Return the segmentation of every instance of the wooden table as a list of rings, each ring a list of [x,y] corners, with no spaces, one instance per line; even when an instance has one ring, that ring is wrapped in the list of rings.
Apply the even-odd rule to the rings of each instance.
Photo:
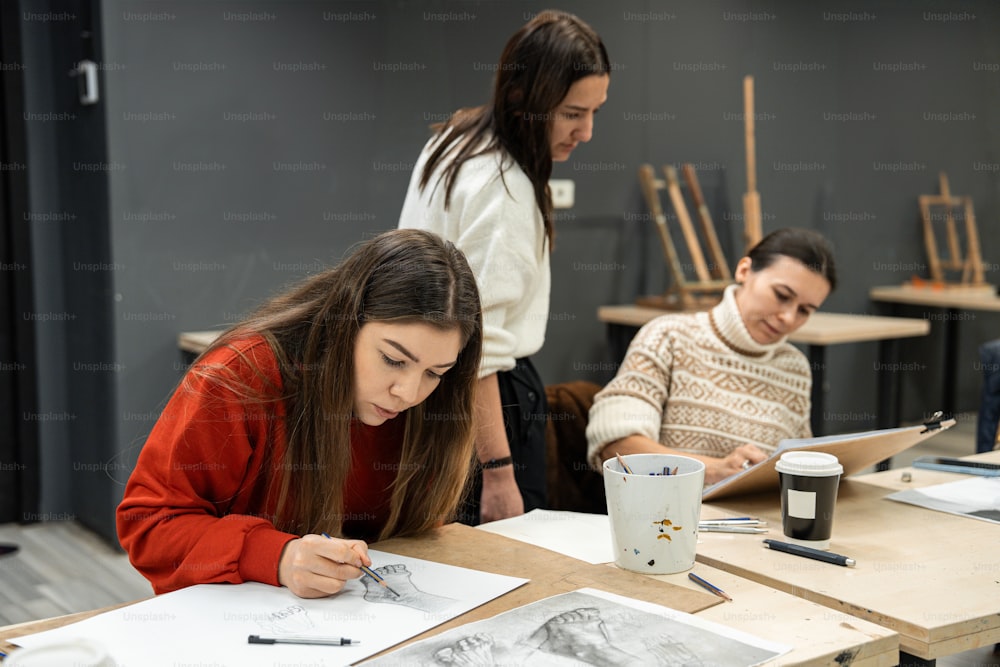
[[[697,563],[691,571],[722,589],[733,598],[733,602],[719,605],[698,612],[698,616],[767,639],[794,646],[791,652],[767,664],[796,665],[849,665],[856,667],[897,665],[899,661],[899,634],[892,630],[841,612],[836,612],[802,598],[703,563]],[[686,573],[648,576],[697,590],[698,586],[689,580]]]
[[[688,581],[685,573],[647,577],[617,569],[612,565],[593,565],[508,538],[454,523],[430,535],[413,538],[396,538],[372,546],[380,550],[516,576],[532,576],[532,582],[410,640],[404,645],[554,594],[583,587],[593,587],[689,611],[721,624],[795,647],[791,652],[767,664],[820,666],[850,664],[856,667],[887,667],[898,662],[898,633],[872,623],[830,612],[813,603],[707,566],[696,565],[694,570],[728,592],[734,599],[733,603],[724,602]],[[11,650],[4,640],[68,624],[114,608],[110,608],[0,628],[0,649]]]
[[[901,305],[927,306],[945,311],[942,316],[944,332],[944,354],[942,398],[942,409],[948,414],[955,414],[955,393],[958,364],[958,333],[963,311],[985,311],[1000,312],[1000,300],[995,291],[986,294],[981,291],[964,291],[958,288],[941,289],[919,288],[904,285],[871,288],[869,295],[873,301],[891,304],[894,309]]]
[[[188,364],[202,352],[209,347],[222,332],[222,330],[205,330],[199,331],[181,332],[178,336],[178,347],[187,357]]]
[[[835,512],[831,550],[857,559],[857,567],[841,567],[764,549],[759,536],[706,533],[699,538],[698,561],[824,605],[834,611],[867,620],[899,632],[903,664],[931,664],[936,658],[1000,642],[1000,570],[996,549],[1000,541],[1000,525],[935,511],[884,499],[898,487],[891,479],[901,479],[900,469],[846,479],[842,482]],[[777,528],[770,536],[780,540],[780,511],[777,493],[722,500],[706,505],[704,509],[758,515]],[[910,487],[958,479],[956,474],[917,470],[911,473]],[[1000,461],[1000,451],[967,458]]]
[[[889,471],[883,471],[866,474],[857,478],[865,483],[882,487],[892,492],[908,489],[946,483],[969,478],[968,474],[918,468],[909,466]],[[1000,463],[1000,450],[994,450],[989,452],[959,457],[964,460]],[[1000,557],[997,557],[996,571],[1000,574]],[[904,475],[908,475],[910,480],[904,481]],[[1000,533],[996,539],[1000,544]]]
[[[877,428],[888,428],[898,426],[899,402],[899,390],[898,373],[888,371],[898,362],[898,341],[903,338],[927,335],[931,329],[928,321],[918,318],[906,318],[820,312],[813,313],[801,328],[789,336],[789,342],[809,345],[808,354],[813,377],[811,400],[811,424],[814,436],[825,433],[823,414],[826,346],[837,344],[879,341],[879,350],[878,399]],[[636,330],[651,320],[668,312],[660,309],[632,305],[600,306],[597,317],[608,325],[608,339],[612,354],[616,360],[621,360]]]

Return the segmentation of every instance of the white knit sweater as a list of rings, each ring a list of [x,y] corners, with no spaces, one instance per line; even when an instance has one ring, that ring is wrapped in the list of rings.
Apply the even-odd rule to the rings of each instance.
[[[530,180],[520,167],[508,157],[505,161],[502,180],[500,173],[501,154],[495,151],[467,160],[458,172],[447,211],[444,206],[445,190],[443,179],[439,183],[440,165],[422,193],[419,188],[420,176],[435,139],[431,139],[424,148],[414,169],[399,220],[399,227],[429,230],[453,242],[466,256],[478,282],[484,317],[484,346],[480,377],[515,367],[515,359],[535,354],[543,345],[549,312],[550,276],[549,249],[546,243],[543,221]]]
[[[588,462],[600,469],[600,452],[607,443],[632,435],[643,435],[681,452],[723,457],[742,444],[751,443],[771,453],[782,438],[810,437],[810,404],[811,372],[806,357],[784,339],[765,346],[754,341],[743,323],[735,299],[735,285],[727,288],[722,301],[709,312],[663,315],[646,324],[636,335],[615,378],[596,395],[587,426]]]

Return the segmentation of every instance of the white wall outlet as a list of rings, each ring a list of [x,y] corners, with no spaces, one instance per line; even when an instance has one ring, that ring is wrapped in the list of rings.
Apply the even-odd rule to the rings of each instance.
[[[575,186],[574,181],[567,179],[550,179],[549,184],[554,208],[559,209],[571,208],[574,204]]]

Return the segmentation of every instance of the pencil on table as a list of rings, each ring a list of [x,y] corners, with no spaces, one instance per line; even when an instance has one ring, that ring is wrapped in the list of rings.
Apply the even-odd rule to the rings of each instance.
[[[730,602],[734,601],[731,597],[719,588],[698,576],[693,573],[688,574],[689,579],[718,596]]]

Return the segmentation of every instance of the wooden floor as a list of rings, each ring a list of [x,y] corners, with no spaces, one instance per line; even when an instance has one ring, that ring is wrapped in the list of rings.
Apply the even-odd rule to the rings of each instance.
[[[20,548],[16,554],[0,557],[0,626],[104,607],[109,605],[148,597],[153,594],[149,582],[132,568],[125,554],[107,544],[103,539],[75,522],[45,522],[25,525],[9,524],[0,525],[0,542],[17,544]]]
[[[0,524],[0,542],[12,542],[21,546],[17,555],[0,557],[0,626],[88,610],[152,596],[150,584],[132,568],[125,554],[85,528],[73,522],[49,522],[29,525]],[[915,446],[894,459],[892,468],[905,466],[916,456],[928,454],[959,456],[974,453],[975,416],[964,415],[956,426]],[[937,660],[938,667],[1000,667],[1000,656],[995,656],[992,645]]]

